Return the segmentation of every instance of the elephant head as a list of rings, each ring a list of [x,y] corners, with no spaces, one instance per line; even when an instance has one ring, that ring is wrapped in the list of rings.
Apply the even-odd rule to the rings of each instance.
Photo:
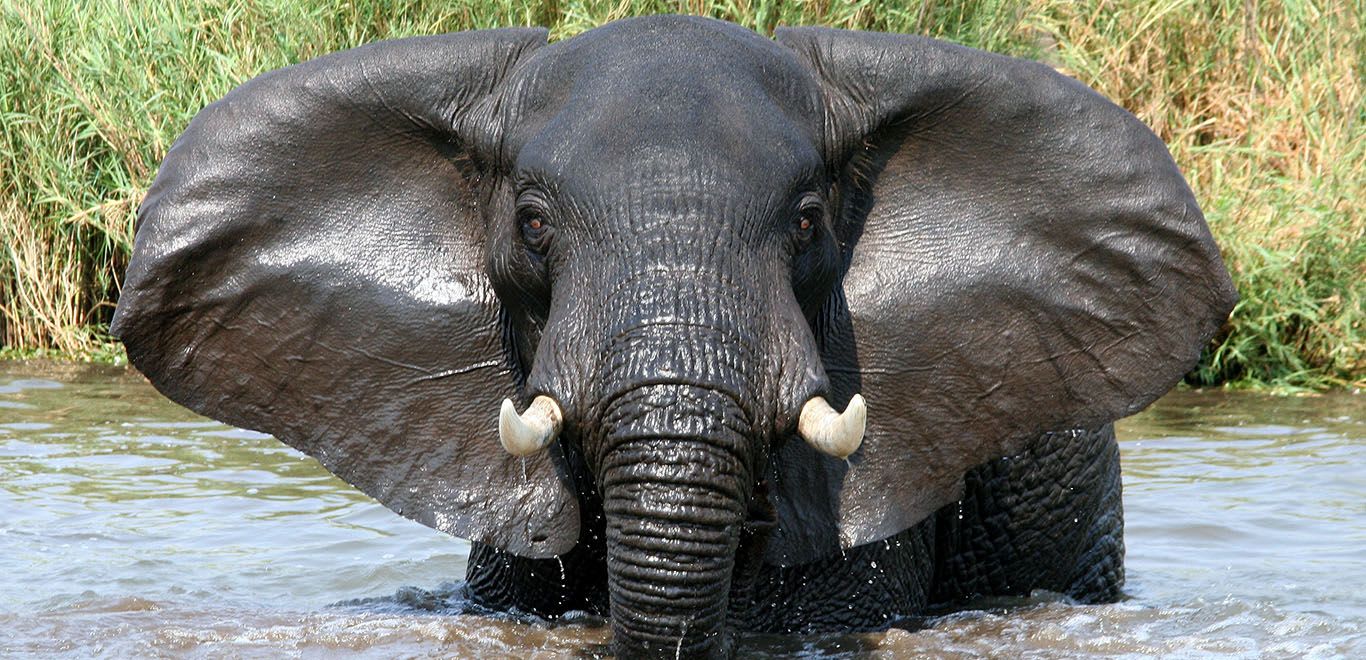
[[[559,556],[586,537],[582,492],[600,496],[615,644],[622,653],[724,653],[727,600],[741,531],[756,508],[773,517],[764,557],[789,565],[896,534],[957,497],[964,472],[1049,430],[1098,426],[1147,406],[1190,368],[1236,297],[1201,214],[1163,144],[1131,115],[1048,67],[921,38],[806,28],[780,30],[775,41],[727,23],[695,18],[654,17],[621,21],[547,47],[543,29],[489,30],[377,43],[261,75],[202,111],[172,148],[141,208],[135,248],[114,326],[132,361],[172,400],[228,423],[272,433],[405,517],[526,557]]]

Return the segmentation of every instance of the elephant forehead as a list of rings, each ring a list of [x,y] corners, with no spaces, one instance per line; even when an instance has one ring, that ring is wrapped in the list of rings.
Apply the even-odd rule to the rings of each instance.
[[[737,168],[749,177],[771,174],[784,177],[819,160],[815,137],[822,124],[819,95],[813,79],[786,49],[750,31],[720,22],[686,17],[653,17],[611,24],[546,49],[526,71],[515,102],[522,110],[523,150],[519,162],[567,174],[590,172],[596,176],[615,172],[634,176],[685,171],[734,175]]]
[[[526,70],[559,82],[559,95],[569,91],[575,96],[618,98],[654,96],[678,99],[708,87],[712,98],[729,100],[732,105],[746,104],[755,95],[769,96],[791,112],[811,113],[813,119],[821,108],[817,82],[789,49],[751,31],[729,23],[696,17],[654,16],[615,22],[553,45],[535,54]]]

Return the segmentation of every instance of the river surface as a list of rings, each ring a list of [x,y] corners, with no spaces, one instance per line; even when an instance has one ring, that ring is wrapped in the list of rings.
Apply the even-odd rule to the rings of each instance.
[[[267,436],[211,422],[169,403],[133,372],[120,369],[0,362],[0,657],[400,658],[405,657],[591,657],[606,653],[607,629],[595,625],[553,626],[431,611],[463,574],[469,544],[402,519],[325,472],[318,464]],[[855,635],[743,637],[740,650],[745,657],[1257,657],[1366,658],[1366,394],[1343,393],[1308,398],[1181,391],[1120,424],[1125,489],[1128,598],[1117,604],[1085,607],[1045,595],[927,619],[919,629]]]

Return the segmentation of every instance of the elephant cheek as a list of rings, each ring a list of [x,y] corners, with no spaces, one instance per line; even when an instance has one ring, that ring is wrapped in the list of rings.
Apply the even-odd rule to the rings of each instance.
[[[737,546],[745,512],[745,495],[750,482],[741,453],[746,444],[742,415],[734,409],[733,398],[709,390],[679,386],[650,386],[633,391],[614,404],[599,473],[606,517],[609,590],[616,652],[623,657],[727,657],[734,646],[724,627]]]

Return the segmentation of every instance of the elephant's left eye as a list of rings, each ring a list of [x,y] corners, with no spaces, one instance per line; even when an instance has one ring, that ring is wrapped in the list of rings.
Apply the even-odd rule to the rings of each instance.
[[[807,241],[812,238],[823,221],[825,210],[819,199],[813,196],[806,199],[799,207],[798,214],[794,226],[794,232],[799,241]]]

